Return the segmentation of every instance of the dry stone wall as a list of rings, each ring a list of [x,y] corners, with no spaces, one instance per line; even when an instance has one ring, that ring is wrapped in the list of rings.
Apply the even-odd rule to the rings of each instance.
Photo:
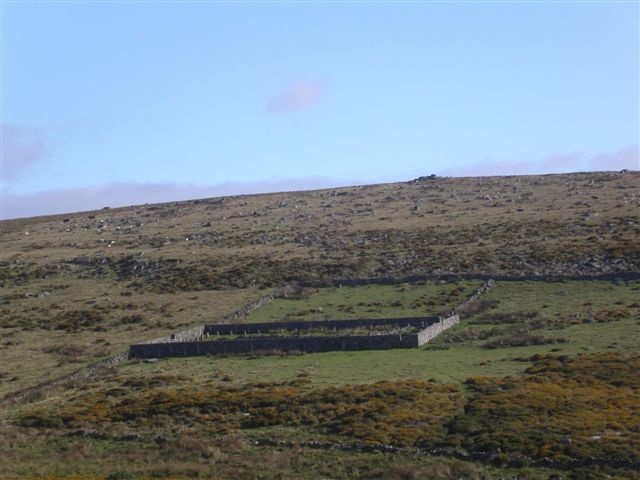
[[[153,358],[175,356],[189,356],[227,354],[236,354],[279,351],[284,352],[296,351],[310,353],[332,351],[388,349],[397,348],[416,348],[428,342],[446,330],[458,324],[466,306],[495,286],[493,280],[488,280],[455,310],[443,317],[433,316],[421,317],[317,321],[305,321],[232,324],[228,323],[197,326],[172,335],[137,344],[131,345],[129,355],[133,358]],[[372,329],[385,326],[390,331],[410,327],[417,330],[417,333],[392,333],[380,334]],[[371,330],[365,335],[338,335],[333,332],[346,329],[367,329]],[[274,298],[279,294],[275,294],[263,297],[249,306],[251,311]],[[298,335],[298,333],[311,330],[327,330],[327,335]],[[221,335],[243,335],[244,337],[233,339],[214,339]],[[276,334],[285,332],[294,334],[290,336]]]
[[[416,334],[396,334],[392,335],[361,335],[339,336],[326,335],[293,337],[253,337],[228,340],[201,341],[195,342],[175,342],[151,344],[139,344],[131,346],[130,355],[136,358],[154,358],[165,357],[252,353],[265,352],[289,352],[294,351],[310,353],[333,351],[362,350],[390,349],[395,348],[414,348],[418,346],[418,339]]]
[[[420,346],[430,341],[437,336],[446,330],[456,325],[460,322],[459,316],[457,314],[448,317],[440,319],[440,321],[420,331],[416,334],[417,340],[417,346]]]
[[[273,293],[263,296],[259,298],[255,301],[245,305],[236,311],[224,318],[223,323],[232,323],[244,318],[249,314],[255,310],[281,296],[284,289],[276,289]]]
[[[212,334],[211,325],[201,325],[131,346],[129,350],[92,364],[77,371],[7,395],[0,400],[0,405],[10,404],[37,398],[57,388],[63,388],[72,383],[95,375],[102,369],[114,366],[130,358],[152,358],[170,356],[201,355],[221,353],[243,353],[267,350],[317,352],[323,351],[404,348],[415,348],[433,339],[443,331],[459,322],[458,311],[468,302],[473,300],[493,287],[493,280],[489,280],[466,301],[446,318],[434,317],[427,317],[396,319],[371,319],[344,321],[332,321],[334,325],[324,325],[320,322],[284,322],[271,325],[277,328],[303,329],[306,323],[308,327],[318,328],[337,329],[344,322],[343,328],[360,328],[369,326],[373,327],[385,324],[391,320],[398,327],[412,326],[420,329],[417,333],[405,334],[286,337],[266,337],[202,342],[207,333]],[[260,324],[253,330],[252,324],[227,324],[244,317],[254,310],[283,294],[284,289],[279,289],[244,306],[224,319],[223,323],[215,326],[221,335],[220,326],[230,327],[227,334],[261,333],[270,324]]]
[[[371,332],[366,335],[324,335],[286,336],[269,335],[259,336],[249,336],[245,338],[199,341],[187,341],[175,340],[167,342],[150,342],[132,345],[130,349],[130,356],[134,358],[154,358],[174,356],[189,356],[227,354],[236,354],[277,351],[282,352],[296,351],[309,353],[335,351],[392,349],[399,348],[416,348],[431,340],[447,329],[459,323],[459,317],[455,315],[447,318],[433,317],[398,319],[347,320],[335,321],[337,330],[343,329],[375,326],[404,327],[415,327],[420,329],[417,333],[399,333],[377,334]],[[225,329],[223,334],[252,333],[260,333],[265,324],[247,324],[243,325],[212,325],[204,327],[205,332],[210,328]],[[291,332],[291,326],[305,330],[300,326],[308,328],[320,328],[312,324],[320,322],[285,322],[281,324],[272,324]],[[321,322],[328,328],[332,328],[332,321]]]
[[[2,398],[0,405],[12,404],[30,400],[41,397],[58,388],[63,388],[78,381],[84,380],[97,374],[100,370],[114,366],[128,359],[130,354],[130,351],[125,351],[103,360],[94,363],[86,367],[71,373],[16,392],[11,393]]]
[[[230,335],[276,333],[284,331],[327,330],[327,331],[360,328],[373,328],[383,326],[387,326],[390,328],[398,328],[413,327],[421,329],[439,321],[439,316],[430,316],[426,317],[387,318],[379,319],[326,320],[310,321],[267,322],[263,323],[231,324],[216,324],[204,326],[204,335]]]
[[[492,279],[490,279],[481,286],[464,302],[459,305],[451,312],[447,315],[452,315],[456,314],[460,316],[466,316],[468,313],[472,304],[476,303],[480,296],[484,294],[493,289],[495,285],[495,281]]]
[[[627,281],[640,279],[640,272],[636,271],[584,274],[545,275],[539,274],[503,275],[480,273],[448,273],[381,277],[359,278],[348,278],[333,280],[327,279],[312,281],[300,282],[303,286],[319,288],[338,286],[358,286],[375,284],[382,285],[391,285],[403,283],[414,283],[422,281],[447,281],[470,280],[493,281],[537,281],[550,282],[571,280],[594,281]]]
[[[153,344],[173,342],[191,342],[199,340],[202,338],[204,330],[204,325],[199,325],[194,327],[171,334],[167,336],[160,337],[144,342],[146,344]]]
[[[176,332],[166,336],[160,337],[143,342],[144,344],[174,342],[191,342],[199,340],[204,336],[206,326],[202,325],[197,325],[190,328]],[[255,301],[245,305],[236,311],[224,318],[220,325],[226,325],[243,318],[256,309],[272,301],[276,298],[282,295],[282,289],[278,289],[272,293],[261,297]]]

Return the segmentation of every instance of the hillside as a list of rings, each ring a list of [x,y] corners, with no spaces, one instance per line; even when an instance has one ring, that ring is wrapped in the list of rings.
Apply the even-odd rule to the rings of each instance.
[[[637,373],[640,327],[640,173],[627,171],[528,176],[464,178],[423,177],[409,182],[312,191],[226,197],[2,221],[0,261],[0,400],[128,349],[128,345],[204,322],[245,321],[232,313],[277,288],[296,283],[309,287],[305,298],[281,298],[249,314],[249,321],[400,316],[440,313],[462,302],[485,278],[497,279],[497,285],[460,324],[424,348],[407,351],[343,352],[283,356],[173,359],[150,362],[129,361],[100,371],[91,378],[2,405],[2,478],[184,478],[190,477],[289,478],[502,478],[506,475],[545,480],[556,472],[579,471],[573,478],[598,478],[602,472],[632,479],[640,467],[637,406],[640,383]],[[35,466],[30,464],[51,449],[59,454]],[[322,467],[334,461],[335,471]]]
[[[618,173],[590,173],[516,177],[444,178],[423,178],[403,183],[302,192],[241,196],[105,210],[61,216],[2,221],[2,286],[16,285],[32,279],[70,275],[113,276],[119,281],[133,281],[136,288],[154,291],[278,285],[291,280],[333,280],[337,278],[435,274],[584,275],[638,271],[639,261],[636,239],[639,230],[640,176],[637,172]]]

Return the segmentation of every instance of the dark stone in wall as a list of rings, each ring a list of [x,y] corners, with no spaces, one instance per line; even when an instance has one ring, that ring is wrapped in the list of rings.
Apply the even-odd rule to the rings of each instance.
[[[130,356],[138,358],[150,358],[184,356],[195,356],[212,354],[236,354],[266,351],[280,351],[284,352],[295,351],[311,353],[333,351],[386,349],[397,348],[414,348],[418,346],[417,334],[395,334],[391,335],[319,336],[291,337],[257,337],[245,339],[205,341],[193,342],[178,342],[131,345]]]
[[[283,330],[289,331],[318,329],[337,330],[383,326],[388,326],[391,328],[400,328],[409,327],[424,328],[439,321],[439,316],[422,317],[393,318],[373,319],[337,320],[276,322],[260,323],[232,324],[223,324],[205,325],[204,330],[204,334],[216,335],[253,334],[276,332]]]

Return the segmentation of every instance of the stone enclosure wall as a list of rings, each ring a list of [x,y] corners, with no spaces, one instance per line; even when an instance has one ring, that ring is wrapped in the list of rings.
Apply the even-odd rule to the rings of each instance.
[[[204,325],[204,335],[229,335],[275,333],[281,333],[285,331],[323,330],[332,331],[348,329],[365,328],[373,328],[383,326],[387,326],[391,328],[398,328],[413,327],[421,329],[439,321],[439,316],[422,317],[391,318],[375,319],[335,320],[301,321],[273,322],[238,324],[222,324]]]
[[[464,303],[442,320],[438,317],[425,317],[418,319],[395,319],[400,321],[399,327],[408,326],[401,322],[419,320],[425,323],[412,325],[420,329],[418,333],[374,335],[288,337],[289,343],[285,343],[286,337],[275,338],[265,336],[261,337],[259,342],[252,338],[225,341],[233,344],[216,342],[218,346],[212,347],[213,342],[205,342],[201,341],[207,333],[212,334],[211,326],[200,325],[169,335],[131,346],[129,350],[97,362],[71,373],[7,395],[0,400],[0,405],[12,404],[38,398],[57,388],[64,388],[73,383],[97,375],[102,369],[112,367],[130,358],[148,358],[168,356],[201,355],[220,353],[243,353],[265,350],[296,350],[308,352],[338,350],[353,350],[391,348],[414,348],[428,342],[443,331],[459,322],[458,314],[464,315],[461,307],[473,300],[493,286],[493,281],[489,280]],[[283,287],[244,306],[234,313],[223,319],[224,325],[242,318],[252,311],[282,295],[287,287]],[[228,334],[243,334],[248,324],[232,324]],[[360,320],[374,327],[379,320]],[[261,334],[267,324],[259,324],[257,332]],[[294,328],[302,328],[299,322],[288,322]],[[384,279],[379,283],[393,283],[393,279]],[[282,329],[285,324],[279,323],[278,329]],[[321,323],[315,322],[314,328],[318,327]],[[369,280],[355,283],[371,283]]]
[[[397,333],[377,334],[370,332],[366,335],[333,335],[279,336],[275,335],[251,336],[244,338],[216,340],[183,341],[176,339],[166,342],[151,342],[132,345],[130,349],[130,356],[134,358],[154,358],[174,356],[190,356],[224,354],[234,354],[277,351],[282,352],[296,351],[309,353],[334,351],[388,349],[401,348],[416,348],[431,340],[448,328],[459,323],[459,317],[454,315],[448,318],[432,317],[399,319],[395,318],[389,319],[350,320],[308,322],[286,322],[269,324],[217,325],[202,326],[204,333],[214,332],[226,335],[235,334],[267,332],[274,329],[290,331],[294,329],[302,330],[327,328],[336,330],[380,326],[388,326],[392,328],[414,327],[418,328],[418,333]]]
[[[417,346],[420,346],[430,341],[441,333],[459,323],[460,319],[458,315],[454,314],[446,318],[443,318],[438,322],[420,331],[416,334],[417,338]]]
[[[298,351],[307,353],[333,351],[405,348],[416,348],[428,342],[446,330],[459,323],[460,315],[464,314],[465,306],[495,286],[493,280],[488,280],[464,302],[451,312],[442,317],[434,316],[401,318],[282,322],[235,324],[225,323],[210,325],[201,325],[167,336],[158,338],[142,343],[131,345],[129,352],[130,358],[153,358],[177,356],[190,356],[224,354],[234,354],[277,351],[284,352]],[[263,297],[246,307],[247,311],[238,312],[236,319],[272,300],[280,292]],[[368,329],[368,334],[352,335],[339,335],[334,332],[347,329]],[[312,330],[326,331],[326,334],[312,335],[298,335],[299,333]],[[214,339],[220,335],[244,335],[235,339]],[[380,333],[373,330],[377,327],[386,327],[390,333]],[[418,331],[406,332],[396,332],[404,328],[411,328]],[[292,334],[288,337],[284,332]]]
[[[145,344],[158,344],[172,342],[191,342],[199,340],[202,338],[204,330],[204,325],[200,325],[166,336],[160,337],[146,341]]]

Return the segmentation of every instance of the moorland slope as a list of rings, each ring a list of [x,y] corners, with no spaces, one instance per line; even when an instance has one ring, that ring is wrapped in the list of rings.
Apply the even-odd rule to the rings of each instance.
[[[7,397],[125,350],[129,345],[196,324],[233,321],[235,310],[288,283],[311,285],[304,298],[282,298],[250,314],[255,320],[433,314],[457,305],[486,277],[498,278],[497,285],[463,322],[426,347],[409,351],[345,352],[291,356],[172,359],[152,363],[126,362],[83,381],[2,407],[1,478],[497,478],[545,479],[562,471],[571,478],[634,477],[640,468],[638,348],[640,252],[640,172],[599,172],[556,175],[466,178],[421,178],[403,183],[205,199],[0,221],[0,397]]]

